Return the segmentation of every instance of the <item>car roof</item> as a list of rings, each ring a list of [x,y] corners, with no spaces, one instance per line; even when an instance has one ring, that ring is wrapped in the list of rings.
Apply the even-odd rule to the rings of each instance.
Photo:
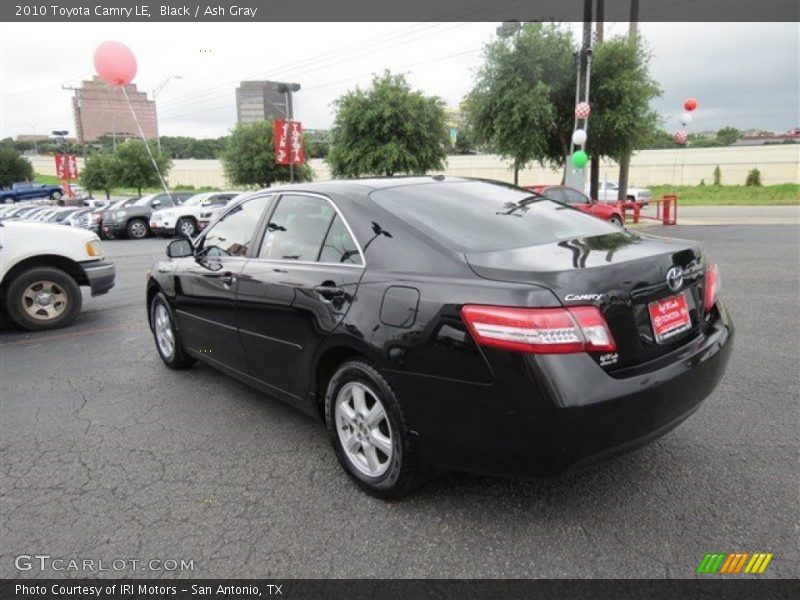
[[[388,177],[357,178],[282,185],[270,188],[264,191],[304,191],[324,194],[331,193],[346,193],[350,191],[359,191],[364,194],[374,190],[417,185],[428,184],[438,182],[474,181],[478,179],[437,175],[431,176],[410,176]]]

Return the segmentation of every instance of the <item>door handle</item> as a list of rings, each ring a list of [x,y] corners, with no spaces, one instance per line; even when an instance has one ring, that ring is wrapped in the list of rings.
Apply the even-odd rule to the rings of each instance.
[[[343,296],[346,292],[341,288],[336,286],[331,282],[326,282],[322,284],[314,287],[314,291],[322,297],[324,301],[330,302],[335,298]]]
[[[220,278],[223,285],[227,288],[231,287],[236,281],[236,277],[230,272],[225,272]]]

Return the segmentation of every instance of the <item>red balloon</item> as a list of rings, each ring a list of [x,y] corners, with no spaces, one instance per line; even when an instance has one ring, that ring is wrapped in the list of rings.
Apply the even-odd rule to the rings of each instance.
[[[687,98],[689,99],[686,99],[683,106],[686,111],[691,112],[695,110],[697,108],[698,104],[696,99],[692,98]]]
[[[108,85],[121,86],[130,84],[137,73],[137,64],[134,54],[126,45],[116,41],[107,41],[100,44],[94,52],[94,64],[96,72]]]

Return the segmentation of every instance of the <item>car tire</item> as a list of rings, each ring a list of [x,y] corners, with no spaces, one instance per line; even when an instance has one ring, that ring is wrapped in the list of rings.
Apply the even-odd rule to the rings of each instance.
[[[612,224],[620,227],[624,227],[624,225],[621,217],[617,214],[613,214],[613,215],[609,217],[608,222]]]
[[[337,458],[344,469],[357,484],[370,495],[386,500],[402,497],[416,488],[423,480],[416,438],[409,430],[400,404],[390,385],[372,365],[360,360],[352,360],[342,364],[328,382],[325,398],[325,420]],[[345,444],[351,441],[353,445],[346,451]],[[371,423],[367,415],[372,415],[375,420]]]
[[[54,200],[59,200],[63,197],[63,193],[58,191],[55,191],[51,193],[50,198]]]
[[[74,321],[80,312],[82,304],[82,295],[79,287],[74,278],[63,270],[51,267],[35,267],[24,271],[15,277],[9,286],[6,301],[6,307],[9,317],[19,326],[30,331],[41,331],[65,327]]]
[[[197,224],[195,220],[191,218],[184,217],[178,220],[175,228],[176,234],[183,237],[192,238],[196,235],[197,231]]]
[[[148,224],[142,219],[135,218],[129,221],[126,227],[127,236],[131,239],[145,239],[150,233]]]
[[[187,354],[182,344],[176,318],[174,313],[163,293],[159,291],[152,300],[150,314],[151,325],[158,354],[166,366],[172,369],[185,369],[195,364],[196,359]]]

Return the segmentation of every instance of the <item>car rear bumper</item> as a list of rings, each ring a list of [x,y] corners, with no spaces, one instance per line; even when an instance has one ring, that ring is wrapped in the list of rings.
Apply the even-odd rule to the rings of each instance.
[[[82,266],[88,280],[92,296],[102,295],[108,292],[115,284],[115,277],[116,271],[114,263],[103,261],[96,261],[89,263],[83,263]]]
[[[506,353],[505,364],[494,363],[495,383],[485,385],[448,381],[391,372],[388,378],[399,397],[410,426],[418,436],[421,451],[426,460],[439,468],[518,477],[549,477],[632,450],[670,431],[693,413],[713,390],[723,375],[732,349],[733,326],[723,306],[719,305],[717,317],[706,332],[655,365],[640,365],[634,373],[620,378],[606,372],[587,354],[555,355],[514,355]]]

